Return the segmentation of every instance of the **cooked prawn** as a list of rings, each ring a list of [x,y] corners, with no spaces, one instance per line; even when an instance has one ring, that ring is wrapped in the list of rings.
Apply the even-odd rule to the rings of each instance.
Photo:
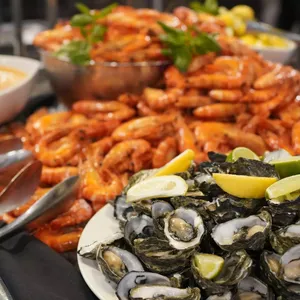
[[[34,235],[35,237],[53,249],[58,252],[64,252],[73,250],[77,247],[81,234],[83,230],[82,228],[75,228],[70,231],[62,229],[60,230],[52,230],[49,226],[45,225],[47,226],[42,227],[35,232]]]
[[[243,94],[241,90],[212,90],[209,92],[209,96],[214,99],[223,102],[236,102],[240,100],[243,96]]]
[[[164,77],[166,85],[169,88],[176,88],[180,89],[184,88],[185,84],[185,78],[183,74],[174,66],[171,66],[167,68],[167,69],[164,73]]]
[[[159,168],[163,166],[175,157],[176,157],[177,153],[177,142],[175,138],[173,137],[167,137],[159,143],[157,147],[154,151],[152,159],[152,164],[153,168]]]
[[[42,170],[41,179],[41,183],[43,183],[49,185],[54,185],[58,183],[71,176],[79,175],[78,174],[78,168],[76,167],[72,167],[66,166],[53,168],[45,166],[43,166]]]
[[[116,120],[121,121],[129,119],[135,115],[135,110],[131,108],[125,104],[117,101],[100,102],[85,100],[76,102],[73,106],[72,109],[77,112],[82,113],[90,117],[92,116],[99,120],[107,121],[112,120]]]
[[[60,215],[50,222],[50,225],[51,229],[56,230],[65,227],[77,225],[86,222],[92,217],[93,213],[92,207],[90,205],[86,200],[82,199],[77,199],[79,200],[76,200],[68,211]]]
[[[152,152],[151,145],[146,141],[142,139],[137,139],[135,140],[130,140],[121,142],[115,145],[107,154],[103,160],[102,165],[103,168],[109,169],[116,173],[121,174],[125,172],[137,172],[143,169],[149,168],[151,162],[152,156]]]
[[[300,153],[300,123],[298,120],[297,124],[296,122],[292,128],[292,143],[295,153],[299,155]]]
[[[112,134],[113,139],[117,141],[122,141],[130,139],[138,139],[143,138],[149,140],[156,140],[160,139],[169,134],[173,131],[172,123],[174,120],[174,115],[160,115],[158,116],[152,116],[144,117],[132,120],[125,123],[119,126]]]
[[[226,118],[235,116],[242,113],[246,110],[246,106],[244,104],[232,103],[215,103],[217,104],[213,104],[200,107],[196,108],[193,112],[194,115],[199,118]]]

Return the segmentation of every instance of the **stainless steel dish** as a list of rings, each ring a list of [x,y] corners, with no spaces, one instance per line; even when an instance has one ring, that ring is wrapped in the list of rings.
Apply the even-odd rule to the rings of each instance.
[[[163,76],[163,73],[169,62],[163,61],[137,62],[120,63],[114,62],[96,62],[88,66],[79,66],[55,57],[49,52],[41,50],[41,58],[53,88],[62,102],[69,106],[78,100],[87,99],[116,99],[121,93],[141,93],[146,86],[155,87],[159,85]]]

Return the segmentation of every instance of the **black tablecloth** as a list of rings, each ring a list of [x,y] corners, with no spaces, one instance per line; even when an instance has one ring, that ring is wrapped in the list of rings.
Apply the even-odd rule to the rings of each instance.
[[[78,269],[74,266],[62,256],[51,249],[27,233],[21,232],[0,243],[0,276],[6,285],[14,300],[93,300],[97,299],[88,288],[83,279]]]

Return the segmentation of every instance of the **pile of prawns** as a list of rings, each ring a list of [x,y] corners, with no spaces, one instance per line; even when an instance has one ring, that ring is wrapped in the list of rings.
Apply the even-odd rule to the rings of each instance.
[[[0,135],[0,139],[11,135],[21,138],[25,148],[31,150],[37,159],[43,163],[43,167],[40,186],[28,203],[9,213],[2,216],[3,221],[10,222],[23,213],[53,186],[68,177],[74,175],[80,175],[80,187],[78,197],[70,209],[44,226],[36,228],[31,223],[35,236],[56,250],[62,252],[75,249],[84,226],[94,213],[119,194],[126,185],[130,176],[140,170],[161,167],[177,155],[187,149],[195,151],[197,163],[206,160],[208,151],[226,153],[238,146],[248,147],[260,155],[269,150],[286,149],[292,154],[300,154],[300,106],[299,102],[300,80],[299,72],[290,67],[265,61],[262,57],[234,38],[221,34],[216,37],[221,47],[221,52],[194,57],[186,73],[181,73],[172,65],[167,68],[164,74],[164,89],[146,88],[141,95],[123,94],[116,99],[98,102],[86,99],[75,103],[70,111],[50,113],[44,108],[37,111],[29,117],[25,125],[16,123],[9,124],[4,132]],[[178,19],[197,22],[189,10],[181,8],[177,10]]]

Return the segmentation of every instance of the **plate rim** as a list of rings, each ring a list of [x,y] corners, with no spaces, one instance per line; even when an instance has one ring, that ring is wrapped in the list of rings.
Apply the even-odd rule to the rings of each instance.
[[[88,231],[88,226],[90,222],[94,222],[97,219],[103,214],[110,208],[113,209],[113,207],[111,204],[107,204],[99,210],[88,222],[85,226],[79,240],[77,248],[77,260],[79,269],[82,277],[89,288],[99,300],[106,300],[101,296],[99,295],[99,291],[96,289],[94,287],[89,281],[87,277],[87,275],[83,268],[84,263],[83,260],[84,258],[78,254],[79,249],[84,245],[81,245],[85,235]],[[113,219],[112,221],[115,221],[116,224],[118,224],[117,220]],[[117,231],[113,234],[118,234],[119,232]],[[101,270],[99,268],[99,272],[103,274]]]

